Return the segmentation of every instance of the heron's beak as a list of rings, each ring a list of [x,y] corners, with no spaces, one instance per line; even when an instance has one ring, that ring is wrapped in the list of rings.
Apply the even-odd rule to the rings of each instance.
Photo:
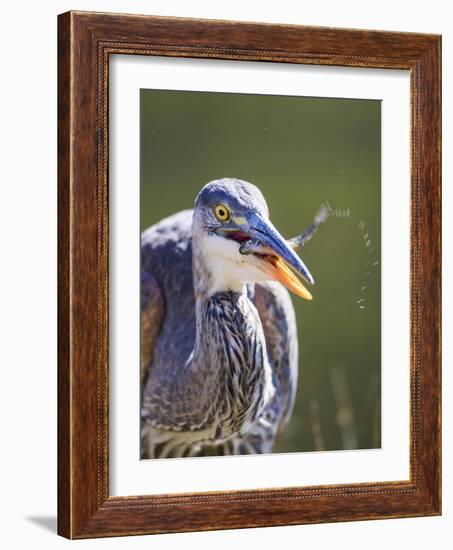
[[[290,244],[286,241],[269,220],[265,219],[258,214],[254,213],[240,226],[225,228],[231,238],[241,243],[240,252],[244,254],[252,254],[260,259],[260,269],[273,280],[278,281],[296,295],[311,301],[312,296],[296,275],[301,276],[307,283],[314,284],[313,278],[304,263],[294,251]]]
[[[249,231],[254,239],[260,244],[253,251],[253,253],[265,256],[262,268],[271,278],[283,284],[286,288],[304,299],[311,300],[312,296],[296,275],[301,276],[307,283],[314,284],[314,279],[301,259],[269,220],[265,220],[261,216],[254,214],[250,220],[250,226]]]

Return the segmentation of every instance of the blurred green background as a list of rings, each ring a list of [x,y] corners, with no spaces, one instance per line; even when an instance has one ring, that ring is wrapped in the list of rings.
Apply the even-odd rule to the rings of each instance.
[[[380,167],[381,103],[373,100],[317,98],[155,90],[141,90],[141,230],[177,211],[193,207],[195,197],[203,185],[211,180],[229,176],[247,180],[260,187],[268,203],[273,224],[288,238],[300,233],[312,220],[320,205],[327,200],[334,213],[299,253],[317,282],[311,289],[314,299],[310,303],[293,295],[297,316],[299,340],[299,378],[298,391],[292,419],[275,447],[276,452],[325,450],[381,447],[380,326]]]

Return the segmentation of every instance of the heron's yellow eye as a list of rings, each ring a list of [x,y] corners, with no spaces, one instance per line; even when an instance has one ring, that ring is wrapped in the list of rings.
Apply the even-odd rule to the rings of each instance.
[[[230,214],[228,209],[225,205],[221,204],[219,204],[215,206],[214,211],[216,218],[220,221],[226,221],[230,218]]]

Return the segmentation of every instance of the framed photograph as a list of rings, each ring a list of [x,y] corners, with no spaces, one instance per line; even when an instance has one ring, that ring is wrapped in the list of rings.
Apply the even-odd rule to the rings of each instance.
[[[441,180],[440,75],[441,39],[435,35],[78,12],[59,15],[58,196],[59,211],[58,532],[67,538],[78,538],[434,515],[441,514],[440,243]]]

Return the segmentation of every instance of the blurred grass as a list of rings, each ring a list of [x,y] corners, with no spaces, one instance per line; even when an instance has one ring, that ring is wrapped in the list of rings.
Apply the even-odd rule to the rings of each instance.
[[[298,393],[292,419],[274,450],[280,452],[380,447],[380,263],[376,266],[368,265],[380,260],[380,101],[150,90],[141,90],[141,225],[142,229],[177,211],[193,207],[195,196],[204,184],[213,179],[230,176],[248,180],[259,186],[267,200],[273,222],[285,236],[291,237],[302,231],[310,222],[322,202],[328,201],[332,207],[350,211],[349,217],[331,217],[315,236],[302,250],[301,255],[315,278],[312,303],[293,297],[298,323],[300,364]],[[373,243],[365,247],[366,234]]]

